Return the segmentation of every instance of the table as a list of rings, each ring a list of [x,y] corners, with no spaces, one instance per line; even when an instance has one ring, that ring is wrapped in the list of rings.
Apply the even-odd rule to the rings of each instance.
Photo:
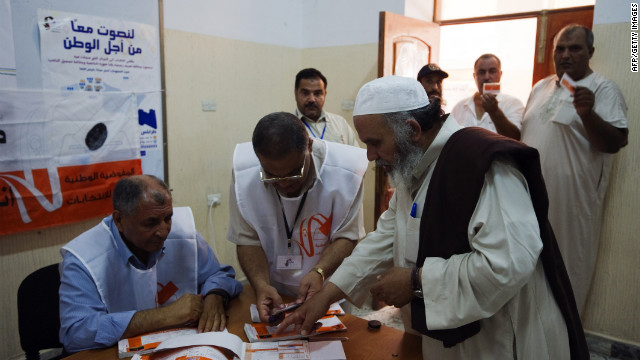
[[[417,360],[422,359],[421,350],[421,337],[406,333],[400,330],[383,325],[379,330],[369,330],[367,320],[348,314],[340,317],[347,328],[347,332],[321,334],[315,337],[326,337],[347,336],[348,340],[342,342],[347,359],[362,360]],[[229,318],[228,331],[240,337],[244,342],[248,342],[244,329],[244,324],[251,321],[249,309],[250,304],[255,302],[255,294],[251,286],[246,284],[241,294],[230,302],[228,312]],[[83,351],[64,358],[64,360],[118,360],[117,346],[104,349]]]

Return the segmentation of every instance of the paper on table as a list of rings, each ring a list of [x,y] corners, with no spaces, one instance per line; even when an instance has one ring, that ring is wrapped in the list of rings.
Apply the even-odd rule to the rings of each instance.
[[[206,332],[202,333],[189,335],[172,338],[164,341],[155,349],[155,352],[161,351],[166,349],[170,349],[183,347],[204,345],[213,346],[219,346],[228,349],[238,356],[242,354],[244,344],[238,336],[225,332]]]
[[[328,311],[327,311],[326,315],[336,315],[340,316],[345,314],[345,310],[341,307],[340,302],[336,302],[332,304],[331,304]],[[256,304],[251,304],[250,307],[250,313],[252,322],[258,323],[261,322],[258,312]]]
[[[319,341],[317,342],[309,342],[310,356],[310,360],[346,360],[346,355],[343,348],[341,341]]]

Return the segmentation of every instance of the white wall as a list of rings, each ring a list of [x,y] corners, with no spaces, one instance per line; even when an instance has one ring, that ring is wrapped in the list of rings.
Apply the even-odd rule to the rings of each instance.
[[[389,11],[400,14],[404,13],[404,0],[275,0],[263,1],[241,0],[164,0],[164,24],[165,28],[230,39],[297,48],[308,48],[365,44],[378,42],[378,20],[380,11]]]

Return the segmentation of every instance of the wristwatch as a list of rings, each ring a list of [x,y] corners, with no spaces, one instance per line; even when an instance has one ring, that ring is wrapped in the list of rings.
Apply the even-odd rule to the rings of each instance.
[[[325,276],[323,268],[315,267],[311,269],[310,272],[317,272],[321,276],[323,283],[325,280]]]
[[[423,293],[422,286],[419,280],[419,272],[421,269],[416,266],[412,269],[411,274],[411,281],[413,293],[415,297],[423,299]]]

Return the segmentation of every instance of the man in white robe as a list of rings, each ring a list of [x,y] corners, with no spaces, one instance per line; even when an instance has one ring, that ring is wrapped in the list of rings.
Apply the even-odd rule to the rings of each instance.
[[[559,32],[555,40],[554,58],[556,73],[538,82],[532,90],[524,115],[522,133],[522,142],[540,150],[542,169],[550,199],[549,218],[552,225],[570,277],[579,311],[583,311],[591,284],[598,252],[604,200],[612,167],[613,155],[627,144],[627,134],[626,103],[617,85],[590,69],[589,60],[593,54],[593,33],[587,28],[571,24]],[[560,85],[560,81],[566,74],[576,82],[575,93]]]
[[[294,324],[306,335],[332,302],[343,297],[360,306],[370,293],[387,303],[402,308],[406,329],[413,328],[422,334],[422,350],[424,359],[569,359],[588,359],[588,351],[567,278],[560,259],[555,258],[557,274],[548,271],[549,253],[553,258],[554,241],[540,235],[543,228],[548,236],[549,230],[538,223],[538,213],[544,215],[544,207],[533,209],[546,200],[540,193],[541,175],[530,189],[527,179],[514,165],[523,163],[503,155],[487,162],[488,169],[480,173],[477,201],[458,198],[442,208],[425,206],[430,197],[439,197],[441,187],[429,192],[433,179],[452,179],[459,174],[439,171],[441,164],[439,159],[454,138],[459,139],[459,133],[481,132],[472,138],[489,139],[489,143],[514,147],[537,156],[534,149],[480,129],[461,129],[454,118],[443,116],[438,100],[431,105],[419,83],[394,76],[377,79],[365,84],[358,94],[354,111],[354,123],[359,137],[367,146],[368,158],[387,170],[397,188],[386,212],[381,215],[376,230],[363,239],[320,292],[283,321],[281,328]],[[459,233],[457,244],[467,248],[465,252],[455,251],[447,257],[431,256],[423,257],[425,244],[445,248],[456,242],[449,238],[423,239],[422,226],[446,208],[447,214],[459,204],[468,209],[468,225],[453,229]],[[450,190],[444,198],[452,201]],[[570,294],[565,298],[554,291]],[[535,169],[537,162],[527,164]],[[544,240],[549,247],[543,251]]]

